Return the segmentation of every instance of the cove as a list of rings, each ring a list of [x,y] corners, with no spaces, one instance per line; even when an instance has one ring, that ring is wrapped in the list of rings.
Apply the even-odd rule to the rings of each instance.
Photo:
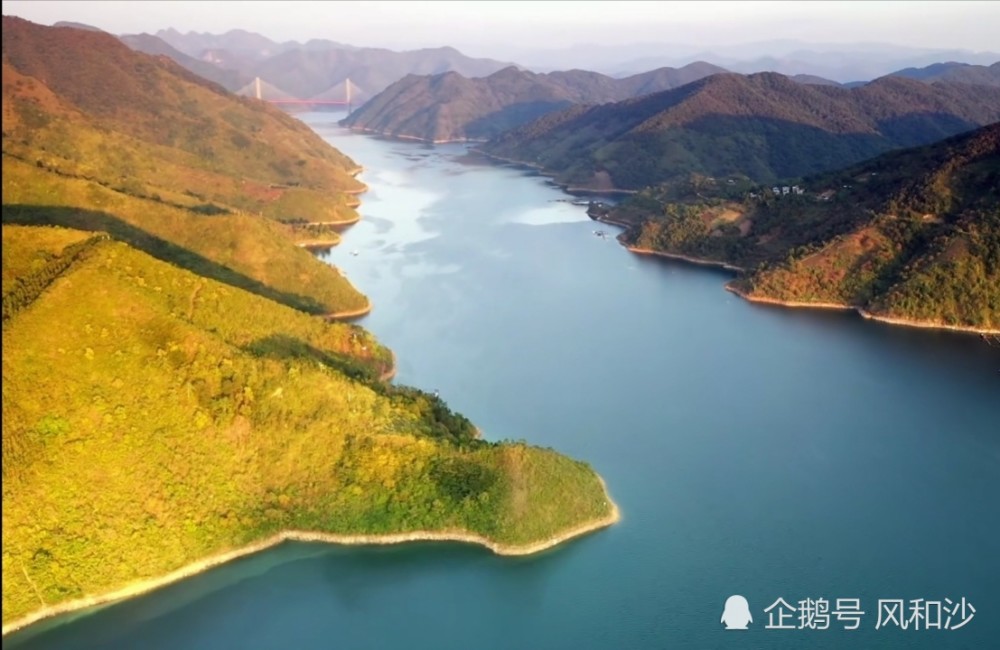
[[[868,322],[851,313],[793,310],[749,304],[723,289],[728,273],[630,253],[593,230],[617,230],[592,221],[544,178],[470,157],[465,145],[428,146],[352,134],[336,126],[337,115],[314,113],[300,117],[365,168],[360,221],[345,231],[342,244],[323,255],[372,300],[373,310],[359,321],[397,353],[397,382],[437,391],[492,439],[521,438],[590,462],[605,480],[624,517],[617,525],[534,556],[507,558],[464,544],[421,543],[371,549],[289,543],[125,602],[39,624],[4,639],[4,648],[427,648],[984,648],[1000,637],[1000,507],[1000,351],[969,335],[915,330]],[[978,611],[959,631],[875,629],[878,599],[962,599]],[[827,630],[767,630],[767,607],[780,597],[793,605],[806,598],[859,598],[864,612],[858,631],[845,631],[835,619]],[[732,593],[747,597],[754,620],[746,632],[726,632],[720,623],[724,603]]]

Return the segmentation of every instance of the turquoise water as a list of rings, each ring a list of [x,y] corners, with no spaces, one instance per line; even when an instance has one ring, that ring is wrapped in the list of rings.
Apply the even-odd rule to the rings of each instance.
[[[366,168],[361,222],[348,230],[342,245],[324,256],[373,299],[375,309],[361,322],[397,352],[400,382],[438,391],[492,438],[526,439],[588,461],[604,476],[624,515],[620,524],[537,556],[505,559],[468,545],[428,543],[365,549],[291,543],[141,597],[67,620],[48,622],[5,640],[4,648],[345,648],[484,649],[583,648],[987,648],[1000,639],[1000,352],[973,337],[902,329],[863,321],[852,314],[790,310],[747,304],[722,289],[728,274],[630,254],[612,241],[593,236],[598,225],[541,178],[467,159],[464,147],[391,142],[342,132],[328,113],[302,118]],[[962,599],[977,611],[960,630],[875,629],[879,599]],[[780,597],[794,605],[806,598],[861,598],[860,630],[847,632],[835,618],[827,630],[768,630],[765,609]],[[747,597],[754,620],[745,632],[724,631],[720,621],[725,600],[734,593]]]

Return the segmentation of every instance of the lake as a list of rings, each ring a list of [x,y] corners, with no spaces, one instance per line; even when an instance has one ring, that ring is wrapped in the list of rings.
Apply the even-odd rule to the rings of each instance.
[[[366,168],[361,221],[346,231],[342,245],[322,255],[374,301],[373,312],[360,321],[398,354],[398,382],[436,391],[492,439],[523,439],[587,461],[604,477],[624,516],[621,523],[533,557],[504,559],[477,547],[439,542],[362,549],[290,543],[123,603],[43,623],[5,639],[4,648],[296,649],[799,648],[986,648],[1000,639],[1000,353],[974,336],[904,329],[865,321],[850,313],[792,310],[750,304],[723,290],[728,273],[634,254],[593,232],[618,230],[588,220],[584,209],[540,176],[479,161],[461,145],[428,146],[355,135],[336,127],[337,114],[311,113],[299,117]],[[747,631],[726,631],[720,622],[727,597],[745,596],[753,619]],[[805,599],[828,601],[827,617],[805,617],[812,607]],[[960,629],[922,629],[940,613],[940,626]],[[864,612],[849,632],[853,604]]]

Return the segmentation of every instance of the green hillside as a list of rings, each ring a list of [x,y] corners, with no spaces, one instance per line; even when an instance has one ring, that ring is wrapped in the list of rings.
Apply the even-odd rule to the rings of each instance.
[[[611,512],[602,485],[590,467],[542,449],[477,440],[474,427],[433,395],[385,384],[378,378],[390,368],[392,355],[359,326],[328,322],[177,268],[102,236],[83,241],[79,233],[13,226],[3,226],[4,261],[47,278],[43,292],[21,296],[3,334],[3,616],[5,624],[35,609],[166,573],[192,561],[290,528],[340,533],[385,533],[415,530],[467,530],[508,545],[535,542]],[[75,259],[56,275],[45,271],[64,254]],[[84,252],[68,251],[81,241],[92,242]]]
[[[931,324],[1000,330],[1000,122],[930,146],[891,153],[847,169],[805,178],[800,184],[805,193],[774,196],[771,188],[740,184],[732,185],[695,176],[687,185],[676,184],[646,191],[611,211],[607,216],[633,224],[623,238],[626,244],[642,249],[704,259],[749,268],[750,272],[734,282],[733,287],[753,298],[798,303],[831,303],[855,306],[879,316]]]

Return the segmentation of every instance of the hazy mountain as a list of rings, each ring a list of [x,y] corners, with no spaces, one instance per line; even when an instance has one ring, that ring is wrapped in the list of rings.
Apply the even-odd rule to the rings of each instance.
[[[89,31],[104,32],[104,30],[88,24],[70,21],[59,21],[53,24],[53,27],[65,27]]]
[[[230,90],[234,90],[244,86],[253,79],[249,76],[234,69],[228,69],[203,60],[192,57],[178,50],[159,37],[146,33],[131,35],[123,35],[119,39],[134,50],[156,56],[167,56],[188,70],[204,78],[217,83]]]
[[[1000,123],[923,147],[892,152],[849,168],[802,179],[803,194],[774,195],[768,188],[752,188],[741,197],[724,197],[727,186],[703,182],[684,200],[662,200],[656,191],[628,200],[607,216],[633,224],[623,238],[625,244],[647,250],[706,259],[754,269],[734,283],[736,289],[754,299],[814,303],[835,303],[859,307],[879,316],[935,324],[971,327],[1000,328]]]
[[[484,140],[543,115],[574,104],[611,102],[680,86],[705,76],[724,71],[714,66],[700,62],[681,69],[664,68],[621,79],[589,71],[575,70],[539,74],[509,67],[480,79],[469,79],[455,72],[429,76],[410,75],[393,84],[343,121],[344,125],[360,130],[433,141],[464,140]]]
[[[835,81],[814,75],[800,74],[788,77],[792,80],[799,83],[814,85],[839,86],[843,85]]]
[[[977,52],[910,47],[881,43],[809,43],[793,40],[774,40],[707,48],[703,45],[661,42],[614,45],[600,43],[584,44],[562,49],[527,49],[509,48],[497,52],[515,60],[536,71],[547,71],[580,67],[615,76],[624,76],[664,66],[683,66],[695,61],[706,61],[735,72],[748,73],[773,71],[788,75],[806,74],[819,76],[841,83],[870,80],[906,67],[921,67],[942,61],[958,61],[971,64],[988,65],[1000,59],[996,52]]]
[[[748,73],[772,71],[788,75],[807,74],[820,76],[843,83],[849,81],[868,80],[889,74],[901,68],[927,66],[941,61],[963,60],[970,64],[991,63],[1000,58],[997,53],[971,53],[956,51],[935,51],[903,56],[891,51],[884,53],[874,52],[801,50],[782,56],[769,56],[746,60],[734,60],[705,57],[735,72]]]
[[[408,74],[426,75],[454,71],[468,77],[485,76],[510,65],[506,62],[467,57],[454,48],[445,47],[399,52],[384,49],[356,47],[322,39],[314,39],[304,43],[293,41],[278,43],[258,34],[241,30],[232,30],[223,34],[188,32],[166,29],[153,36],[147,34],[123,36],[123,40],[137,50],[169,56],[196,74],[217,81],[232,91],[238,91],[258,76],[274,91],[274,97],[342,99],[344,94],[334,97],[335,89],[343,89],[346,78],[351,80],[353,102],[360,104]],[[210,65],[222,71],[217,73],[205,65]]]
[[[283,51],[287,48],[298,46],[298,43],[279,44],[257,33],[239,29],[231,30],[223,34],[219,34],[191,32],[183,33],[171,28],[158,31],[155,35],[180,51],[197,59],[201,59],[207,50],[224,50],[252,61],[260,61]]]
[[[727,72],[724,68],[702,61],[694,61],[679,68],[665,67],[658,68],[621,78],[618,87],[622,90],[621,99],[639,96],[678,87],[715,74]]]
[[[457,50],[447,47],[399,52],[373,48],[343,49],[338,48],[308,49],[297,47],[263,61],[253,69],[256,75],[298,97],[309,98],[324,92],[348,77],[357,90],[354,99],[364,101],[408,74],[427,75],[452,71],[466,77],[478,77],[490,74],[510,65],[499,61],[466,57]]]
[[[752,75],[718,74],[672,90],[602,106],[575,107],[549,115],[505,133],[482,148],[487,153],[532,164],[555,173],[561,182],[586,187],[636,189],[695,172],[712,176],[739,174],[761,182],[809,174],[848,165],[895,148],[921,145],[1000,120],[1000,88],[940,83],[929,84],[897,77],[887,77],[855,89],[801,84],[773,72]]]
[[[954,62],[936,63],[923,68],[908,68],[893,72],[891,76],[905,77],[927,82],[942,81],[979,85],[1000,86],[1000,61],[989,66],[973,65]]]

